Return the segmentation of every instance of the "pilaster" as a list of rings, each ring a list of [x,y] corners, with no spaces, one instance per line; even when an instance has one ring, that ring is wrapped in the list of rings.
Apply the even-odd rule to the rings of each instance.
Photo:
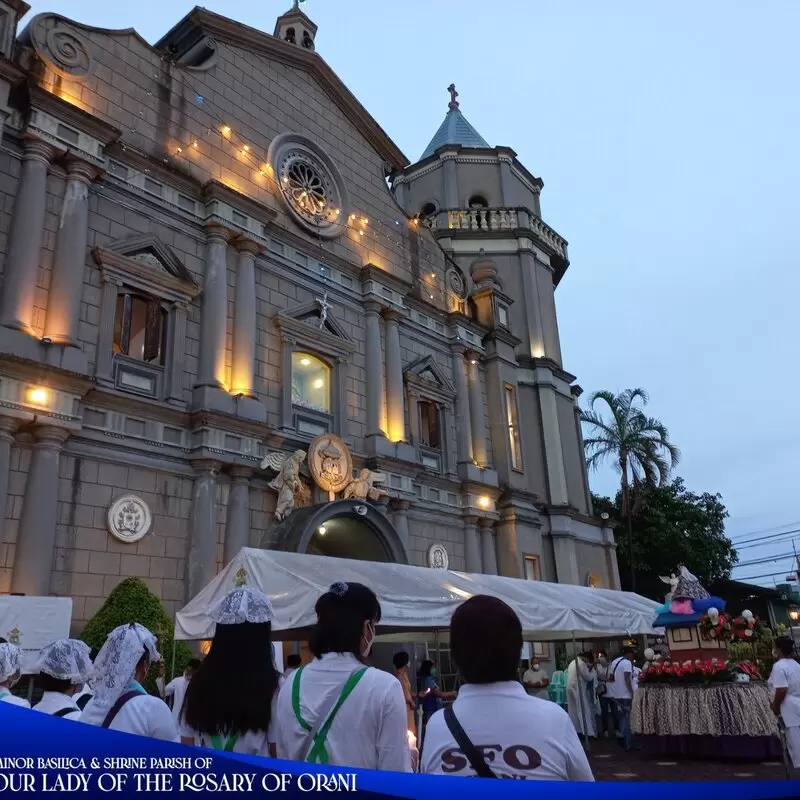
[[[242,548],[249,546],[250,536],[250,480],[253,473],[252,469],[238,466],[231,469],[231,488],[229,493],[224,544],[224,565],[229,564]]]
[[[478,532],[478,518],[475,516],[463,516],[464,532],[465,556],[465,568],[468,573],[478,574],[482,573],[481,547],[480,538]]]
[[[2,298],[0,302],[0,325],[30,334],[34,333],[32,325],[35,300],[35,294],[41,251],[46,203],[47,176],[50,163],[56,152],[52,146],[37,139],[25,139],[19,183],[9,233]]]
[[[14,443],[14,434],[19,425],[19,421],[9,417],[0,417],[0,542],[3,538],[7,506],[8,487],[11,449]]]
[[[41,425],[32,430],[35,440],[27,480],[15,551],[14,565],[10,592],[34,596],[46,596],[50,594],[50,581],[53,562],[57,520],[59,465],[61,451],[70,434],[69,430],[55,426]]]
[[[101,291],[100,316],[98,342],[112,342],[115,322],[117,297],[119,289],[122,284],[119,279],[101,271]],[[113,352],[111,347],[98,347],[96,360],[95,375],[99,383],[107,385],[113,385]]]
[[[460,343],[451,343],[452,363],[456,395],[455,396],[455,409],[457,421],[456,428],[457,458],[458,464],[472,464],[474,460],[471,424],[464,423],[471,418],[470,403],[465,365],[465,346]]]
[[[384,309],[383,316],[385,327],[386,401],[387,417],[387,436],[393,442],[401,442],[406,440],[404,400],[403,393],[403,375],[399,331],[399,323],[403,315],[395,309]]]
[[[226,331],[227,319],[227,248],[229,233],[226,228],[216,225],[209,225],[206,230],[206,257],[203,290],[200,351],[200,359],[197,386],[223,389],[225,380]]]
[[[262,247],[251,239],[243,238],[236,241],[238,256],[235,291],[232,371],[231,392],[235,395],[242,395],[249,398],[254,398],[254,380],[256,336],[255,259]]]
[[[366,372],[367,408],[367,436],[381,437],[385,435],[381,427],[382,407],[382,390],[384,383],[384,368],[381,344],[381,307],[379,303],[372,301],[364,302],[366,341]]]
[[[190,523],[190,544],[186,564],[186,600],[190,600],[214,578],[216,573],[217,546],[216,525],[216,485],[220,464],[212,460],[199,460],[192,463],[195,472]]]
[[[496,550],[494,536],[494,521],[489,518],[483,518],[480,520],[481,536],[481,549],[483,573],[490,575],[498,575]]]
[[[397,533],[407,553],[409,546],[409,528],[407,512],[411,505],[410,501],[400,498],[394,498],[391,500],[392,516],[392,522]]]
[[[472,437],[473,457],[478,466],[486,467],[489,463],[487,444],[487,435],[485,417],[485,407],[478,363],[479,355],[474,352],[467,353],[469,394],[469,415]]]

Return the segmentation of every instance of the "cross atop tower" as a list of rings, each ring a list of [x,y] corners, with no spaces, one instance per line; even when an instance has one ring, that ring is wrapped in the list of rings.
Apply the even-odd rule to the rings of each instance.
[[[456,91],[455,84],[451,83],[447,90],[451,94],[451,99],[449,105],[449,109],[455,110],[459,108],[459,104],[456,99],[458,96],[458,92]]]

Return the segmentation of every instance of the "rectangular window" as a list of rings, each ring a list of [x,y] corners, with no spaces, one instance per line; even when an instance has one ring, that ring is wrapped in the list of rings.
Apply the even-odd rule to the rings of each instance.
[[[418,404],[420,437],[420,444],[425,447],[439,450],[441,445],[439,419],[439,410],[436,404],[430,401],[420,401]]]
[[[134,359],[152,364],[163,365],[166,351],[166,321],[167,314],[158,300],[129,293],[118,294],[116,307],[113,348],[114,352],[122,354]]]
[[[196,205],[194,199],[184,195],[179,194],[178,199],[178,203],[179,207],[185,210],[189,211],[193,213],[196,211]]]
[[[162,184],[149,178],[145,178],[144,185],[144,189],[148,192],[158,196],[162,196],[163,187]]]
[[[536,581],[540,580],[539,565],[538,557],[526,555],[524,558],[524,579],[529,580]]]
[[[500,325],[507,328],[508,326],[508,310],[506,306],[498,304],[497,309],[498,321]]]
[[[109,172],[113,175],[118,177],[126,181],[128,177],[128,169],[123,165],[119,163],[114,161],[109,161]]]
[[[233,222],[237,225],[241,227],[247,228],[248,224],[248,218],[244,215],[234,210],[233,209],[232,214]]]
[[[77,145],[79,141],[79,134],[78,132],[59,123],[57,127],[57,136],[64,141]]]
[[[508,437],[511,460],[511,465],[514,470],[522,470],[522,461],[520,443],[516,397],[515,387],[506,384],[504,393],[505,401],[505,408]]]

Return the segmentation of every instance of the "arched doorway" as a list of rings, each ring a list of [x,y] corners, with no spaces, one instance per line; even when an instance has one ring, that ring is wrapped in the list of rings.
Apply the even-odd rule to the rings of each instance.
[[[276,548],[293,552],[359,560],[409,564],[405,545],[391,523],[372,503],[350,500],[339,500],[296,510],[272,532]]]

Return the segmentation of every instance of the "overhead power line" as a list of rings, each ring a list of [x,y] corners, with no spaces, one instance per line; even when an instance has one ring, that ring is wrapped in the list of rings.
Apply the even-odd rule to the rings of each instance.
[[[730,537],[733,542],[749,540],[752,537],[761,538],[761,534],[767,534],[775,532],[781,532],[781,529],[790,527],[791,526],[800,526],[800,520],[792,522],[770,528],[752,531],[735,535],[734,537]],[[784,531],[782,532],[786,533],[789,531]]]
[[[790,558],[794,558],[794,552],[775,555],[771,555],[738,563],[734,565],[734,570],[740,567],[768,563],[775,561],[784,560]]]
[[[767,536],[766,536],[756,540],[751,540],[742,544],[738,544],[736,541],[732,541],[733,546],[737,551],[753,547],[762,546],[764,542],[769,542],[778,543],[786,537],[792,537],[800,533],[800,528],[798,528]]]

